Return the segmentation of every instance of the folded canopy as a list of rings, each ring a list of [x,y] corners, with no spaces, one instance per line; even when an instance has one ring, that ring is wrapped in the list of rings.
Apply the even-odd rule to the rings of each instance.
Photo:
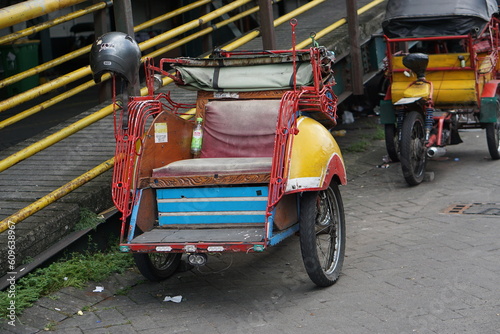
[[[389,0],[387,4],[386,15],[382,25],[384,33],[391,38],[442,36],[465,35],[473,30],[482,29],[486,23],[490,21],[492,15],[498,11],[498,4],[496,0]]]

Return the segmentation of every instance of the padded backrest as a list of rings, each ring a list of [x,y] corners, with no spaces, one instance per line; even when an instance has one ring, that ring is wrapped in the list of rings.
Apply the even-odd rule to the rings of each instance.
[[[289,63],[283,63],[259,65],[245,66],[196,67],[190,66],[175,66],[182,79],[184,88],[197,90],[234,92],[291,89],[293,88],[293,78],[294,74],[293,65],[290,61]],[[296,81],[297,87],[313,84],[313,74],[311,62],[297,62]]]
[[[280,100],[265,100],[258,99],[254,100],[223,100],[211,101],[206,104],[204,124],[203,144],[201,156],[203,158],[248,157],[271,157],[273,152],[274,143],[277,120],[280,103]]]

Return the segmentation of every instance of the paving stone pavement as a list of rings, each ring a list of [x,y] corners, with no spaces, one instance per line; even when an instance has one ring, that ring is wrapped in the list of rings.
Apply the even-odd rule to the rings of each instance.
[[[328,288],[317,288],[308,278],[301,261],[298,237],[293,237],[259,254],[239,254],[209,257],[208,266],[177,274],[162,283],[147,282],[133,269],[102,282],[93,282],[85,289],[66,288],[49,297],[44,297],[17,319],[15,327],[2,325],[0,333],[38,333],[49,324],[54,333],[139,333],[143,334],[178,333],[434,333],[444,334],[469,333],[487,334],[500,333],[500,290],[498,286],[500,271],[500,218],[491,211],[484,214],[444,214],[445,209],[456,204],[487,203],[500,204],[500,162],[489,159],[484,131],[462,132],[463,144],[448,148],[447,157],[430,161],[427,170],[434,173],[435,179],[415,187],[408,187],[403,179],[399,163],[391,163],[388,168],[378,168],[385,153],[384,142],[377,139],[366,153],[345,153],[349,180],[348,185],[341,187],[347,220],[347,245],[343,273],[337,284]],[[348,129],[346,137],[338,138],[342,149],[361,136],[367,129]],[[181,303],[163,302],[165,296],[179,296],[183,297]],[[105,288],[100,294],[92,292],[97,284]]]

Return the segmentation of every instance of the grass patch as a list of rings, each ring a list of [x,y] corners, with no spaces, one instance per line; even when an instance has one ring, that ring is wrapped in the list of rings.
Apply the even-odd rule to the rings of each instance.
[[[89,209],[87,208],[82,208],[80,211],[80,218],[79,222],[75,224],[74,229],[76,231],[85,230],[83,229],[91,228],[95,229],[100,223],[104,222],[104,217],[100,217],[95,213]]]
[[[365,152],[368,148],[370,145],[370,143],[368,141],[364,140],[360,140],[348,146],[345,150],[348,152],[353,152],[351,153],[360,152]]]
[[[55,328],[57,324],[56,322],[52,321],[48,322],[44,328],[45,331],[51,331],[55,330]]]
[[[384,140],[385,138],[385,132],[383,128],[379,126],[376,129],[375,133],[373,135],[372,139],[375,140]]]
[[[113,251],[114,252],[76,253],[71,254],[67,259],[56,262],[44,268],[40,268],[17,281],[15,285],[14,298],[12,298],[12,290],[7,290],[0,293],[0,318],[7,318],[8,312],[7,308],[12,300],[15,300],[16,315],[18,315],[25,309],[31,306],[34,302],[40,298],[51,294],[65,287],[69,287],[84,288],[89,281],[100,281],[106,278],[113,273],[122,273],[133,264],[132,254]]]

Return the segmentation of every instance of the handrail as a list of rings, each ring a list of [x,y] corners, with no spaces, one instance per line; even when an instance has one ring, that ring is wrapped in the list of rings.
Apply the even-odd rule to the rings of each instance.
[[[87,1],[88,0],[29,0],[6,7],[0,9],[0,29],[1,29],[26,21],[61,9]]]
[[[344,17],[324,29],[316,33],[315,38],[319,39],[324,36],[343,25],[347,23],[347,21]],[[382,3],[387,0],[376,0],[362,7],[357,11],[358,15],[360,15],[371,9],[376,6]],[[299,49],[304,48],[312,43],[313,42],[309,39],[308,39],[296,45],[297,49]]]
[[[63,101],[68,98],[86,90],[96,85],[94,81],[90,80],[85,83],[64,92],[35,106],[25,110],[10,117],[0,122],[0,130],[6,127],[22,120],[30,116],[46,109],[58,103]]]
[[[218,29],[242,18],[258,11],[260,7],[255,6],[228,19],[221,22],[216,23],[206,28],[195,33],[173,42],[166,46],[156,50],[147,55],[148,57],[153,58],[161,55],[165,53],[181,46],[195,39],[208,34]]]
[[[111,114],[113,111],[112,105],[108,105],[97,112],[87,116],[72,124],[21,150],[0,161],[0,172],[29,157],[54,144],[62,140],[80,130]]]
[[[158,44],[165,42],[177,36],[179,31],[182,33],[198,27],[237,8],[252,1],[253,0],[235,0],[229,4],[219,8],[196,19],[181,25],[173,29],[145,41],[140,44],[141,50],[146,50],[155,46]]]
[[[29,77],[35,75],[73,59],[83,55],[89,52],[91,48],[91,44],[81,48],[37,66],[7,78],[0,80],[0,88],[7,86]],[[186,12],[200,6],[212,1],[210,0],[198,0],[200,1],[179,8],[162,16],[163,20],[165,20]],[[141,24],[135,27],[133,31],[138,31],[158,23],[158,19],[152,19]]]
[[[287,22],[295,16],[300,14],[324,2],[326,0],[313,0],[302,6],[280,17],[273,21],[274,28],[275,27]],[[256,37],[260,36],[260,30],[254,30],[245,36],[233,42],[226,45],[223,49],[229,51],[231,51],[243,45]]]
[[[90,51],[92,45],[89,45],[73,51],[57,58],[55,58],[47,62],[24,71],[2,80],[0,80],[0,88],[7,86],[29,77],[59,65],[65,62],[78,57]]]
[[[89,181],[105,172],[113,167],[114,163],[114,158],[111,158],[78,177],[69,182],[29,205],[10,216],[0,221],[0,233],[5,231],[11,226],[23,220],[59,199],[70,192],[78,188]]]
[[[212,0],[202,0],[195,2],[179,8],[175,10],[162,15],[147,21],[138,25],[133,28],[135,32],[145,29],[154,25],[160,23],[178,15],[201,6],[212,2]]]
[[[57,25],[102,9],[112,6],[112,0],[101,2],[85,8],[56,18],[52,20],[44,22],[2,37],[0,37],[0,44],[5,44],[13,41],[30,35],[52,27]]]

